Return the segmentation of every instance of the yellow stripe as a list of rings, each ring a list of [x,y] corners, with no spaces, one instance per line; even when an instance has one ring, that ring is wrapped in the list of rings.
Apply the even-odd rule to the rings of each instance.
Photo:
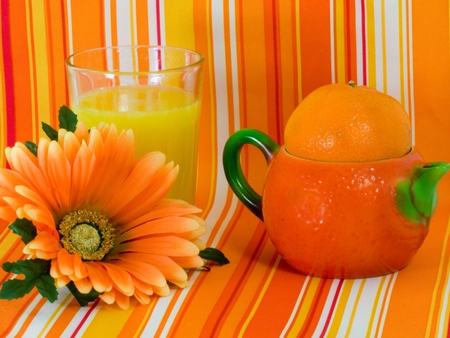
[[[152,297],[151,300],[150,304],[149,304],[146,312],[145,315],[142,320],[133,337],[134,338],[140,337],[142,333],[142,332],[146,326],[149,318],[152,313],[157,303],[158,298],[156,297]]]
[[[182,47],[190,49],[195,49],[194,18],[193,10],[194,8],[193,0],[185,0],[181,1],[164,1],[165,34],[167,45]],[[209,38],[208,36],[208,41],[212,41]]]
[[[367,35],[368,65],[368,85],[373,88],[376,88],[377,79],[376,78],[376,58],[375,39],[374,4],[374,0],[367,0],[366,5],[367,18],[366,21],[367,31]]]
[[[304,323],[309,312],[321,279],[316,277],[312,278],[308,289],[304,297],[304,300],[300,310],[294,323],[291,330],[287,336],[290,337],[298,337]]]
[[[29,65],[30,73],[29,71],[30,81],[30,101],[32,125],[33,126],[32,131],[32,140],[36,142],[38,138],[36,134],[36,128],[34,128],[36,125],[36,100],[34,83],[35,83],[34,63],[33,48],[33,44],[31,28],[31,21],[32,23],[31,17],[30,10],[31,12],[30,5],[30,1],[26,1],[25,4],[27,33],[27,44],[29,55],[28,54]]]
[[[61,309],[65,307],[66,303],[67,303],[72,300],[72,295],[73,294],[69,293],[68,294],[55,310],[53,310],[53,312],[51,316],[48,319],[46,323],[42,328],[40,333],[36,336],[38,337],[42,337],[47,329],[52,323],[53,320],[55,319],[56,315],[60,313]]]
[[[87,327],[86,331],[84,332],[83,336],[90,337],[117,337],[126,323],[128,321],[134,310],[134,306],[130,306],[127,310],[122,310],[117,306],[113,306],[105,305],[100,308],[96,313],[94,317]]]
[[[239,333],[238,337],[243,337],[246,330],[250,322],[254,316],[267,290],[276,271],[281,258],[279,254],[264,285],[249,315],[245,321]]]
[[[447,226],[445,235],[443,245],[438,272],[435,285],[434,286],[428,319],[426,333],[425,337],[430,337],[431,331],[432,329],[436,329],[435,325],[433,325],[433,321],[437,302],[439,285],[441,284],[440,281],[442,280],[443,276],[445,258],[448,254],[448,248],[447,244],[450,236],[450,218],[447,225]],[[448,282],[448,274],[446,274],[445,279],[445,286]],[[441,313],[441,307],[440,305],[438,313]],[[446,267],[448,268],[448,264]]]
[[[336,42],[337,76],[337,83],[346,83],[345,77],[346,73],[345,58],[345,25],[344,18],[345,20],[344,9],[344,0],[337,0],[335,4],[335,8],[336,12],[335,17]]]
[[[38,123],[44,121],[50,124],[51,118],[51,110],[49,90],[50,86],[49,81],[49,76],[47,44],[45,9],[44,1],[32,1],[32,8],[31,12],[33,24],[33,29],[32,36],[34,48],[34,52],[35,63],[39,66],[35,68],[36,76],[36,86],[38,95],[37,99],[38,109],[38,116],[39,120]],[[35,121],[33,121],[33,127],[36,126]],[[40,130],[41,135],[42,137],[44,132]]]
[[[131,45],[135,45],[136,43],[136,35],[135,28],[136,22],[135,11],[136,9],[133,0],[130,0],[129,4],[130,10],[129,8],[130,14],[130,37]],[[133,56],[133,62],[135,62],[135,58]]]
[[[353,309],[351,314],[347,329],[345,336],[346,337],[348,337],[352,328],[356,312],[356,311],[358,307],[359,301],[361,297],[364,286],[366,282],[366,279],[363,279],[359,288],[357,296],[353,305]]]
[[[1,243],[0,248],[0,259],[4,257],[4,256],[7,252],[14,244],[19,238],[19,237],[12,232],[8,227],[6,227],[0,237],[4,238]],[[5,235],[6,232],[6,237]]]
[[[354,280],[346,280],[341,290],[339,298],[339,302],[336,308],[335,313],[333,317],[333,321],[327,333],[329,337],[337,337],[339,330],[347,305],[347,303],[354,285]],[[353,304],[350,305],[353,306]]]

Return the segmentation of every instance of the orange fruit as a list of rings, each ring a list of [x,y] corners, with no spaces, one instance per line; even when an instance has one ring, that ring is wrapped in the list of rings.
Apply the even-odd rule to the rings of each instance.
[[[291,155],[313,160],[331,162],[367,162],[400,157],[408,153],[411,148],[411,125],[408,115],[400,103],[390,96],[365,86],[354,86],[343,84],[331,84],[319,88],[314,91],[303,100],[291,115],[287,123],[284,136],[286,149]]]
[[[400,270],[408,264],[422,244],[428,232],[427,222],[417,223],[406,220],[398,211],[394,202],[394,184],[409,178],[412,166],[419,165],[423,161],[419,154],[413,150],[404,157],[368,163],[333,163],[303,159],[290,154],[282,146],[270,163],[263,194],[262,205],[264,220],[269,236],[281,255],[290,265],[304,274],[327,278],[363,278],[383,275]]]

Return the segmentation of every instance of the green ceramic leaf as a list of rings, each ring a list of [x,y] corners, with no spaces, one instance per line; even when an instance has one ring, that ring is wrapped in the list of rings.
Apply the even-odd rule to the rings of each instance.
[[[42,128],[46,135],[53,141],[57,141],[58,139],[58,131],[57,131],[52,127],[44,122],[41,123],[42,127]]]
[[[35,143],[30,141],[26,141],[25,144],[25,145],[28,149],[31,152],[37,157],[37,153],[38,147]]]
[[[101,293],[98,292],[93,289],[87,294],[80,293],[76,287],[75,286],[73,282],[71,282],[66,285],[67,287],[78,302],[81,306],[85,306],[89,304],[91,302],[96,300]]]
[[[14,222],[9,225],[9,228],[16,234],[22,237],[22,241],[26,244],[27,244],[36,237],[37,233],[36,228],[33,223],[29,220],[25,218],[19,219],[18,217]]]
[[[200,250],[199,256],[203,259],[207,260],[212,261],[221,265],[225,265],[229,263],[229,261],[221,251],[217,249],[213,248],[207,248],[201,251]]]
[[[2,288],[0,291],[0,299],[5,299],[10,300],[20,298],[26,295],[35,287],[37,288],[40,294],[51,302],[54,302],[57,298],[58,294],[54,283],[54,279],[49,275],[50,265],[50,261],[39,259],[35,259],[31,260],[20,260],[13,263],[9,262],[5,262],[2,266],[6,272],[14,273],[19,275],[24,274],[26,279],[16,279],[7,281],[2,284]]]
[[[76,129],[77,123],[78,121],[77,116],[71,109],[64,105],[60,107],[59,112],[59,128],[62,128],[70,132],[74,132]]]

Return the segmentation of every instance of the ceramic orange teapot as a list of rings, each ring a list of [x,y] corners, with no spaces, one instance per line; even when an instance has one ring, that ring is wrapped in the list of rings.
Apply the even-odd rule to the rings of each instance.
[[[422,244],[428,232],[428,225],[437,204],[436,186],[443,175],[450,170],[450,164],[444,162],[424,163],[422,157],[413,149],[402,157],[378,161],[355,163],[334,163],[309,160],[291,155],[265,134],[257,130],[245,129],[237,132],[229,138],[224,148],[223,159],[225,174],[231,188],[244,205],[265,223],[270,238],[284,259],[293,267],[303,274],[328,278],[361,278],[385,275],[399,270],[406,266]],[[240,153],[243,146],[248,144],[255,146],[264,154],[268,167],[262,196],[255,192],[243,174],[240,162]]]

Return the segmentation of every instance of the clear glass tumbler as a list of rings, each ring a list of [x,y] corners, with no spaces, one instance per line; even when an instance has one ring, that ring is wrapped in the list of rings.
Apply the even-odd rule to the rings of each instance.
[[[79,52],[67,57],[66,64],[68,78],[70,105],[72,110],[78,115],[78,119],[86,123],[89,127],[96,126],[101,122],[114,123],[119,131],[123,129],[133,129],[136,142],[136,158],[151,151],[160,151],[166,154],[167,160],[179,165],[179,175],[168,197],[182,199],[190,203],[195,203],[197,175],[198,143],[199,120],[201,107],[203,69],[204,57],[195,51],[174,47],[152,46],[116,46],[93,49]]]

